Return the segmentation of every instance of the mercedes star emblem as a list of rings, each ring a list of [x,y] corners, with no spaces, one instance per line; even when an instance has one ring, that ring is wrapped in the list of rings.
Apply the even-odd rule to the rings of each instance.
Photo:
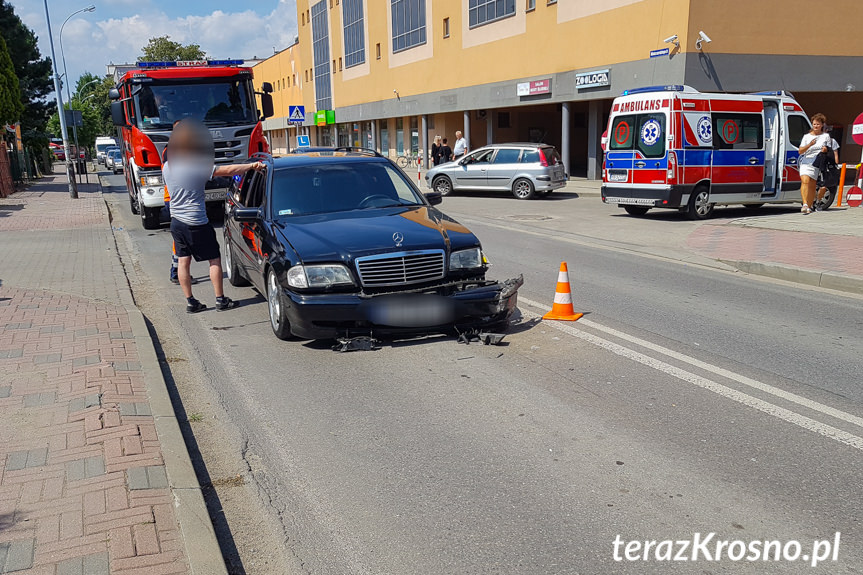
[[[400,247],[404,241],[404,237],[402,233],[401,232],[397,232],[393,234],[392,238],[395,243],[396,247]]]

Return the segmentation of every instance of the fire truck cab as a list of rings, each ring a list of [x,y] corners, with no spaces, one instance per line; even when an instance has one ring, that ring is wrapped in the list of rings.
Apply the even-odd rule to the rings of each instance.
[[[242,67],[243,60],[206,61],[138,62],[137,68],[126,73],[110,93],[112,120],[120,132],[127,187],[132,212],[140,215],[144,229],[153,229],[159,226],[161,212],[165,204],[166,196],[162,174],[162,160],[174,123],[185,118],[195,118],[203,122],[213,134],[216,164],[245,162],[253,154],[270,151],[262,129],[262,120],[273,115],[272,86],[264,82],[263,92],[256,93],[253,86],[251,69]],[[215,178],[207,183],[206,196],[207,202],[223,202],[231,181],[225,178]],[[255,98],[256,94],[261,97],[260,112]]]
[[[613,102],[608,126],[603,169],[602,199],[605,203],[616,204],[632,215],[642,215],[652,208],[677,208],[694,219],[708,218],[716,205],[742,204],[754,207],[769,203],[800,202],[800,176],[797,167],[798,147],[802,138],[812,127],[801,106],[787,92],[766,92],[745,95],[701,93],[688,86],[663,86],[630,90]]]

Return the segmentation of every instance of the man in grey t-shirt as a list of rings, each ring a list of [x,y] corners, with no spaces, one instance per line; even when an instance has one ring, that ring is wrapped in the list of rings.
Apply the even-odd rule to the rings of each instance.
[[[238,304],[224,295],[220,248],[214,230],[207,217],[205,199],[205,188],[207,181],[217,176],[232,176],[252,170],[262,171],[265,166],[261,162],[215,166],[213,142],[209,131],[201,122],[191,119],[184,119],[174,126],[168,145],[169,155],[163,167],[163,175],[171,200],[171,230],[178,259],[178,271],[179,281],[187,300],[187,313],[195,313],[205,310],[207,306],[193,297],[190,269],[192,256],[197,261],[208,261],[210,266],[209,275],[215,291],[217,312],[234,308]]]

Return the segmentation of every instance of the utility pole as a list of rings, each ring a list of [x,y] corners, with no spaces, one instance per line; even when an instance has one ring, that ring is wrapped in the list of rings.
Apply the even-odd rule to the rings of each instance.
[[[78,199],[78,194],[77,185],[74,174],[68,137],[60,80],[58,73],[52,33],[51,31],[50,18],[47,0],[44,0],[45,14],[49,40],[50,44],[55,92],[64,150],[69,188],[70,199]]]

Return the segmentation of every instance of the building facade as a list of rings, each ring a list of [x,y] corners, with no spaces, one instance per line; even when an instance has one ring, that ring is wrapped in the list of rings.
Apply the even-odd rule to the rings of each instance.
[[[571,175],[597,178],[601,171],[600,141],[614,97],[629,89],[652,85],[689,85],[701,91],[747,92],[780,89],[793,92],[808,113],[825,112],[842,146],[843,161],[857,161],[861,148],[851,145],[849,125],[863,108],[863,34],[858,33],[853,15],[859,12],[859,0],[833,0],[822,27],[812,25],[812,3],[795,0],[325,0],[298,0],[298,43],[254,67],[257,84],[291,79],[289,86],[273,95],[287,102],[265,126],[276,151],[296,146],[295,134],[309,134],[313,145],[351,145],[373,147],[392,157],[427,150],[435,134],[453,140],[456,129],[464,132],[471,148],[503,141],[543,141],[557,146]],[[287,121],[286,104],[306,106],[305,122],[292,129]],[[314,111],[332,110],[316,118]]]

